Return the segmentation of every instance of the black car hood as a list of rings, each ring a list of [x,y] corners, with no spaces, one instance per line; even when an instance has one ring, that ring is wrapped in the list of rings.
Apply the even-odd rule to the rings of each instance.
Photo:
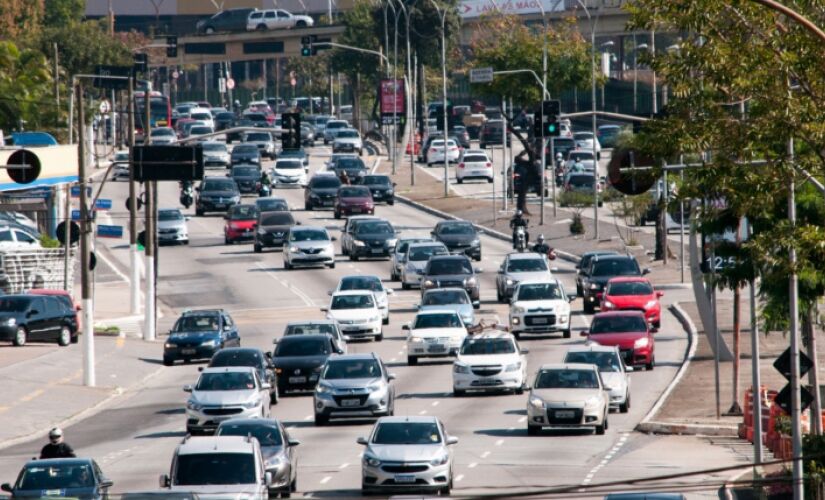
[[[289,230],[291,226],[287,225],[262,225],[264,226],[259,226],[261,230],[268,233],[277,232],[285,232]]]
[[[233,191],[201,191],[201,196],[212,197],[217,197],[230,198],[237,195],[237,192]]]
[[[359,233],[355,235],[355,238],[359,240],[376,241],[384,241],[397,238],[396,234],[373,234],[367,233],[365,234]]]
[[[602,285],[606,285],[609,280],[613,278],[620,277],[617,275],[612,275],[608,276],[592,276],[586,279],[588,282]],[[621,277],[637,277],[642,275],[640,274],[633,275],[621,275]]]
[[[392,190],[394,188],[390,185],[378,185],[372,184],[374,185],[366,185],[370,190],[371,192],[374,191]]]
[[[339,188],[312,188],[310,192],[319,195],[337,195],[338,189]]]
[[[454,274],[452,275],[446,274],[444,275],[425,275],[423,279],[428,279],[434,281],[460,281],[474,277],[470,274]]]
[[[260,176],[252,176],[240,175],[236,175],[232,177],[235,181],[258,181],[260,178]]]
[[[477,235],[467,235],[461,234],[455,235],[449,234],[451,235],[437,235],[437,239],[442,242],[446,245],[455,244],[467,244],[479,238]]]
[[[314,368],[323,365],[329,356],[327,355],[321,355],[317,356],[282,357],[273,357],[272,360],[274,367],[283,369],[285,371],[291,369],[302,368],[300,369]]]

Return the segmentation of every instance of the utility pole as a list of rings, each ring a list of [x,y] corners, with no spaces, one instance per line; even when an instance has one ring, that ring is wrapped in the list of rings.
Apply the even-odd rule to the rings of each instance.
[[[789,282],[790,345],[791,355],[791,412],[793,467],[793,491],[795,500],[800,500],[804,499],[802,452],[802,440],[800,386],[799,326],[798,287],[798,276],[796,271],[797,255],[795,245],[791,245],[789,251],[789,266],[791,270]],[[793,231],[796,226],[795,185],[795,177],[791,168],[788,184],[788,219]],[[792,137],[788,140],[787,151],[790,162],[794,162],[794,142]]]
[[[71,219],[71,184],[67,183],[65,187],[65,192],[64,209],[65,213],[64,218],[64,270],[64,290],[68,291],[70,286],[69,279],[69,272],[71,249],[70,233]]]
[[[60,104],[59,81],[59,59],[58,48],[57,43],[53,43],[53,82],[54,86],[55,106],[56,104],[55,113],[55,117],[56,123],[59,127],[60,113]]]
[[[750,300],[751,346],[752,382],[752,401],[754,429],[754,463],[759,465],[763,460],[762,427],[761,375],[760,370],[760,355],[759,338],[757,318],[757,305],[755,288],[756,280],[756,270],[754,266],[754,274],[749,284]],[[752,227],[749,223],[749,236],[752,236]]]
[[[148,181],[146,185],[145,225],[145,317],[144,333],[143,337],[145,341],[154,341],[156,337],[155,280],[155,245],[156,229],[154,187],[157,181]],[[144,145],[149,145],[151,141],[150,132],[150,93],[145,92],[145,124]]]
[[[130,314],[137,315],[140,311],[140,288],[139,255],[137,243],[137,191],[134,176],[134,160],[132,153],[135,143],[135,113],[134,90],[134,78],[130,77],[128,91],[128,139],[130,155],[129,162],[129,227],[130,249]],[[145,132],[144,136],[149,137]]]
[[[82,325],[83,329],[83,375],[84,385],[91,387],[96,386],[95,373],[94,328],[93,305],[91,289],[90,250],[90,238],[91,230],[89,216],[87,189],[86,156],[86,138],[85,115],[82,83],[78,81],[75,86],[75,93],[77,100],[78,130],[78,178],[80,190],[80,258],[81,280],[81,300],[83,315]]]

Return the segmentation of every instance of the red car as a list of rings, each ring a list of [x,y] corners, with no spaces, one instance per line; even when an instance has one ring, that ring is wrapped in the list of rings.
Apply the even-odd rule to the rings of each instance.
[[[586,336],[589,340],[605,346],[618,346],[625,364],[629,366],[644,365],[647,370],[653,370],[655,362],[655,347],[654,338],[644,315],[641,311],[616,311],[596,314],[593,318],[589,331],[582,332],[582,336]]]
[[[374,203],[369,187],[344,185],[339,188],[334,208],[334,217],[339,220],[342,216],[357,215],[374,215]]]
[[[663,296],[663,292],[655,291],[652,285],[646,278],[638,277],[617,277],[609,280],[601,300],[601,311],[636,310],[643,311],[646,319],[655,329],[659,329],[661,322],[661,306],[659,298]]]
[[[226,221],[224,230],[225,236],[225,244],[232,244],[238,241],[250,241],[254,239],[257,219],[257,209],[255,205],[249,204],[242,204],[231,207],[225,217]]]
[[[30,289],[27,293],[37,295],[45,295],[62,297],[67,303],[68,307],[75,310],[77,328],[76,332],[72,337],[71,343],[77,343],[78,339],[77,332],[82,332],[82,327],[80,311],[82,306],[74,304],[71,294],[65,290],[59,289]]]

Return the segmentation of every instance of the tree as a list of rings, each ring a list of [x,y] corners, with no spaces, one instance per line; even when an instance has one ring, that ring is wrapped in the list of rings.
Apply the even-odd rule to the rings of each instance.
[[[20,40],[38,32],[39,30],[44,11],[44,0],[4,0],[0,2],[0,39],[5,40]]]
[[[0,41],[0,130],[11,130],[20,127],[21,123],[27,129],[43,130],[54,124],[54,101],[50,100],[52,96],[52,77],[49,64],[43,54],[35,50],[28,49],[20,50],[12,41]]]
[[[71,25],[81,22],[84,16],[85,6],[86,2],[83,0],[46,0],[43,21],[44,27],[55,27]]]
[[[133,61],[129,45],[121,38],[109,36],[106,30],[105,20],[89,20],[70,25],[65,25],[44,29],[37,42],[40,51],[46,54],[50,54],[57,43],[60,63],[68,76],[84,73],[92,73],[96,65],[103,64],[131,66]]]
[[[298,86],[303,94],[307,96],[319,97],[327,95],[329,90],[329,82],[330,60],[329,51],[323,51],[314,56],[310,57],[294,56],[289,58],[286,63],[286,72],[294,71],[295,75],[298,80]]]

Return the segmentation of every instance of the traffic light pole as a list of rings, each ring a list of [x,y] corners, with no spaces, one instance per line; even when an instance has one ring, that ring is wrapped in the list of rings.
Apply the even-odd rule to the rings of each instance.
[[[140,311],[140,287],[139,254],[137,244],[137,197],[133,163],[134,159],[131,155],[132,148],[134,147],[135,115],[134,90],[134,78],[129,78],[128,101],[128,141],[130,153],[129,164],[129,218],[130,260],[130,314],[137,315]]]
[[[148,181],[146,185],[145,224],[145,290],[144,325],[143,340],[148,341],[154,341],[156,337],[155,276],[156,202],[154,195],[156,191],[156,181]],[[144,127],[144,145],[149,145],[151,141],[150,135],[151,129],[150,120],[151,116],[150,109],[150,92],[145,92],[145,106]]]

